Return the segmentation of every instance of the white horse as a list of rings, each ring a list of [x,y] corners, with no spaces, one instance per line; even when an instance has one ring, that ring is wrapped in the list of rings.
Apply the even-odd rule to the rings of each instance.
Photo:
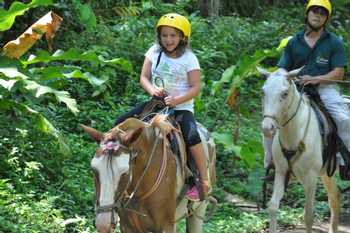
[[[259,68],[260,73],[264,74],[267,78],[263,88],[263,113],[262,130],[265,137],[272,139],[272,156],[275,167],[275,177],[272,197],[268,205],[269,219],[270,221],[269,232],[273,233],[277,232],[277,221],[276,217],[280,202],[284,194],[285,178],[289,168],[303,186],[305,195],[305,209],[304,218],[306,226],[306,232],[311,233],[314,215],[313,210],[316,189],[319,175],[320,176],[328,195],[328,200],[331,212],[329,233],[337,233],[340,205],[340,194],[336,185],[334,177],[328,177],[322,166],[322,141],[316,116],[310,105],[309,100],[307,96],[299,93],[292,79],[296,75],[298,71],[292,71],[288,73],[282,70],[271,73]],[[288,151],[295,153],[289,161],[286,158],[284,152]]]

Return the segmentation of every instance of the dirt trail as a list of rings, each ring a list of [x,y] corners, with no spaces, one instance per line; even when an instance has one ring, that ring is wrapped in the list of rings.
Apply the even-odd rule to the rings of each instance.
[[[257,212],[258,210],[258,206],[256,203],[247,201],[237,195],[233,195],[229,193],[226,193],[225,201],[226,201],[240,208],[244,211],[251,212]],[[338,231],[338,233],[350,233],[350,210],[342,209],[341,212],[340,221]],[[328,233],[329,226],[329,222],[318,223],[316,222],[313,227],[313,233]],[[305,229],[304,225],[298,225],[294,227],[296,228],[290,229],[280,229],[279,232],[282,233],[305,233]],[[264,232],[259,232],[262,233],[268,233],[268,231]]]
[[[338,230],[338,233],[350,233],[350,213],[343,213],[340,218],[340,222]],[[320,223],[318,224],[316,223],[313,228],[313,233],[328,233],[329,225],[329,223]],[[301,225],[299,226],[298,226],[294,229],[283,231],[280,232],[287,233],[305,233],[305,227]]]

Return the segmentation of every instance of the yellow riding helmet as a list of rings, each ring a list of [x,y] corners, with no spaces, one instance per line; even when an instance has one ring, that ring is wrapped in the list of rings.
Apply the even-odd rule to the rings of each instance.
[[[306,8],[306,13],[308,12],[311,7],[316,6],[322,7],[326,9],[328,12],[328,17],[330,16],[332,12],[332,8],[331,4],[329,0],[309,0],[309,1]]]
[[[173,27],[183,32],[185,39],[185,40],[189,40],[191,32],[191,25],[187,18],[179,14],[174,13],[170,13],[162,16],[158,21],[156,28],[157,29],[161,26],[168,26]]]

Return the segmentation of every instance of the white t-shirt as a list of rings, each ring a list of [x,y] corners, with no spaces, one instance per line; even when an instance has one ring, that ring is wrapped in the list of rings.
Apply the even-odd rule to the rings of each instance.
[[[145,56],[152,62],[151,74],[152,72],[152,84],[154,85],[160,81],[155,79],[162,79],[164,84],[164,88],[167,93],[173,97],[185,94],[190,88],[187,73],[193,70],[199,70],[200,68],[199,63],[197,58],[191,50],[187,49],[181,57],[175,58],[168,57],[163,51],[158,65],[156,69],[157,60],[160,52],[160,45],[155,44],[146,52]],[[193,99],[189,100],[176,106],[174,110],[186,110],[194,112]]]

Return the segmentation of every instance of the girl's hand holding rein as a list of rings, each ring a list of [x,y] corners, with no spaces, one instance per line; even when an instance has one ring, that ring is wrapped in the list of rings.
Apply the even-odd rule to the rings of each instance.
[[[170,96],[166,96],[164,99],[165,102],[167,106],[174,107],[178,104],[179,104],[176,97]]]
[[[165,92],[164,88],[154,87],[151,93],[151,96],[163,97],[165,96]]]

